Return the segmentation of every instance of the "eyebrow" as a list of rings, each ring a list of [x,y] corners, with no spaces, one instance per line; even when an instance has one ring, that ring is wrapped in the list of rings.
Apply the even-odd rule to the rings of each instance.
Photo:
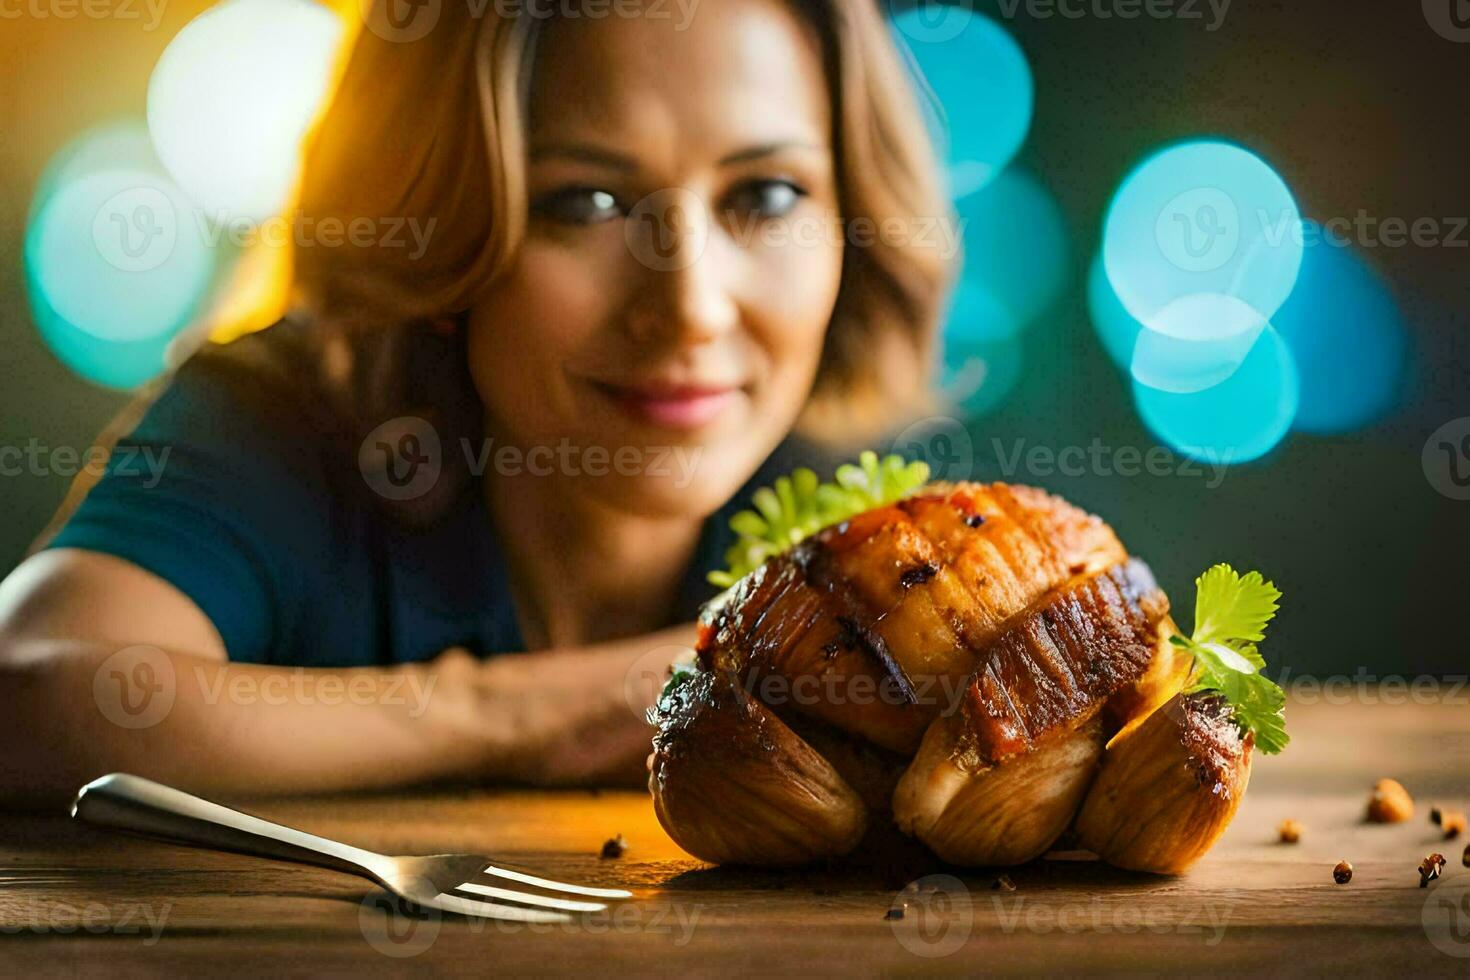
[[[583,142],[551,143],[532,148],[530,155],[532,161],[539,161],[551,157],[577,160],[618,170],[631,172],[637,169],[637,163],[632,157],[607,147]],[[721,167],[748,162],[791,150],[801,150],[813,152],[827,152],[827,148],[815,143],[798,140],[790,140],[757,144],[728,154],[717,161]]]

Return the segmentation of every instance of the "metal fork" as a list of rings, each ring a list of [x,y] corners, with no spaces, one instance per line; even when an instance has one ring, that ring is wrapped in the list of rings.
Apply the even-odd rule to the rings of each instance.
[[[571,921],[571,913],[597,912],[607,907],[603,902],[568,899],[499,887],[488,882],[497,879],[568,895],[610,900],[631,898],[631,893],[623,889],[596,888],[555,881],[495,866],[484,856],[461,854],[426,856],[386,856],[282,826],[130,774],[114,773],[96,779],[80,789],[71,809],[72,817],[97,826],[196,846],[324,867],[365,877],[415,905],[463,915],[534,923]]]

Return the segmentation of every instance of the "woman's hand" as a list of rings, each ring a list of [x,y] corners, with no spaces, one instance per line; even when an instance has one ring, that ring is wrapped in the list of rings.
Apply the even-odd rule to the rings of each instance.
[[[649,751],[653,729],[645,716],[668,676],[669,663],[693,647],[696,627],[691,623],[647,635],[571,650],[505,655],[478,662],[455,650],[435,662],[471,661],[484,733],[488,736],[486,776],[541,784],[615,783],[636,784],[645,780],[643,763]]]
[[[164,581],[123,560],[64,548],[31,557],[0,586],[0,801],[21,806],[64,804],[82,783],[110,771],[129,771],[198,792],[249,793],[324,791],[382,788],[437,780],[500,779],[560,785],[632,779],[647,753],[652,730],[642,716],[671,660],[693,639],[693,626],[576,650],[498,656],[482,661],[456,649],[425,663],[379,668],[314,669],[230,663],[210,622],[192,601]]]

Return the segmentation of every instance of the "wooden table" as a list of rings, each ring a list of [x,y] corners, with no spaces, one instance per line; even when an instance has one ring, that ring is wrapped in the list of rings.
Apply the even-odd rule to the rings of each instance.
[[[419,971],[490,974],[752,973],[1095,972],[1118,970],[1377,972],[1466,975],[1470,970],[1470,871],[1460,863],[1466,839],[1444,842],[1426,815],[1433,802],[1464,808],[1470,800],[1470,693],[1435,704],[1364,704],[1371,691],[1347,705],[1292,705],[1292,748],[1280,758],[1258,759],[1248,797],[1224,840],[1191,873],[1176,879],[1126,874],[1092,863],[1045,861],[1010,872],[1016,891],[993,890],[994,875],[925,866],[900,875],[876,872],[761,873],[707,868],[684,854],[661,832],[645,795],[628,792],[486,792],[250,802],[248,809],[306,829],[391,853],[482,851],[562,879],[631,886],[637,899],[572,927],[508,925],[449,917],[416,919],[397,912],[372,886],[344,875],[102,834],[54,817],[0,817],[0,972],[128,975],[166,972],[313,975]],[[1416,816],[1404,825],[1372,826],[1360,822],[1371,783],[1384,775],[1399,778],[1417,798]],[[958,876],[922,880],[902,920],[884,919],[906,879],[930,873]],[[1421,890],[1415,867],[1430,850],[1450,859],[1445,878]],[[1275,827],[1288,816],[1306,825],[1299,845],[1278,844]],[[631,846],[621,860],[600,859],[602,841],[621,831]],[[1350,885],[1334,885],[1331,867],[1344,856],[1357,868]]]

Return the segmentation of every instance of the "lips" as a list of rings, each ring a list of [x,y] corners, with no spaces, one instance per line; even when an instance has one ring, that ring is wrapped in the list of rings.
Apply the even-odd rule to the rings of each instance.
[[[666,381],[654,381],[632,384],[594,382],[594,386],[614,403],[621,411],[640,422],[670,429],[689,430],[701,428],[713,422],[731,406],[742,392],[740,386],[731,384],[689,383]]]

